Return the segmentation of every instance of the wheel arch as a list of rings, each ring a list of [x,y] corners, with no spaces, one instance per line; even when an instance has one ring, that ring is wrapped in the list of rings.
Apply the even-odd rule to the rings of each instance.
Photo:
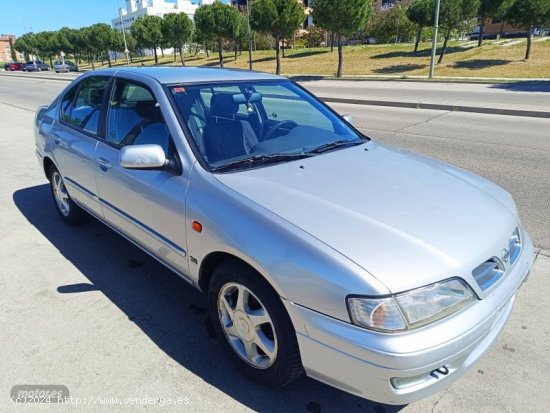
[[[44,173],[47,179],[50,179],[49,172],[52,165],[55,166],[55,164],[51,158],[47,156],[45,156],[43,161],[43,165]]]
[[[269,280],[269,279],[262,274],[263,273],[246,261],[235,255],[227,252],[219,251],[209,253],[202,261],[199,271],[199,278],[198,283],[201,290],[204,294],[207,294],[211,278],[216,268],[222,263],[229,260],[237,262],[249,268],[261,277],[277,296],[281,296],[280,295]]]

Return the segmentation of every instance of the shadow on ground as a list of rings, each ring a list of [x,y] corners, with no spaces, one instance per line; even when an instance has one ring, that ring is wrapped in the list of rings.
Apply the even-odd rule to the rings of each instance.
[[[459,69],[465,69],[476,70],[496,66],[503,66],[511,63],[511,61],[502,59],[475,59],[471,60],[466,60],[453,63],[451,67]]]
[[[524,92],[545,92],[550,93],[550,81],[518,81],[520,82],[515,82],[496,84],[490,86],[491,88],[500,89],[511,91]]]
[[[293,412],[297,411],[320,412],[325,411],[395,413],[404,407],[381,405],[340,391],[306,377],[300,379],[285,389],[274,389],[263,387],[239,375],[223,352],[214,335],[207,313],[205,297],[177,276],[101,223],[93,219],[87,224],[75,227],[64,225],[55,211],[47,184],[18,190],[13,195],[14,203],[27,220],[67,259],[87,278],[89,282],[57,286],[57,294],[85,294],[89,291],[100,291],[128,317],[128,323],[135,323],[147,337],[171,358],[182,366],[244,405],[256,411],[272,410]]]
[[[424,49],[417,52],[409,51],[393,51],[371,56],[372,59],[398,58],[402,58],[404,57],[408,58],[421,57],[429,57],[431,54],[431,49]],[[445,54],[449,54],[467,51],[473,47],[460,47],[456,46],[454,47],[447,47],[445,53]],[[438,48],[436,52],[439,55],[441,51],[441,48]]]
[[[426,68],[428,66],[424,64],[416,64],[406,63],[408,64],[403,64],[388,66],[382,68],[378,68],[373,70],[375,73],[386,74],[393,74],[407,72]]]
[[[284,57],[290,59],[306,57],[329,53],[329,51],[327,50],[306,50],[308,49],[300,51],[290,54],[288,54]]]

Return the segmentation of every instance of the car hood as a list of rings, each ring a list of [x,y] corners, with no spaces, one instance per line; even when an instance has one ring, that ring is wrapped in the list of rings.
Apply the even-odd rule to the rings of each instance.
[[[455,276],[467,276],[473,268],[500,251],[517,224],[516,210],[511,196],[495,184],[453,166],[400,149],[371,141],[361,145],[297,161],[247,171],[214,175],[222,183],[318,239],[359,265],[387,286],[391,292],[399,292]]]

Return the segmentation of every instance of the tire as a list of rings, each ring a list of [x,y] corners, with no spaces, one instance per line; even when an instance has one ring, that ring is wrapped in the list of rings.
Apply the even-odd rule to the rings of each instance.
[[[63,178],[56,167],[52,165],[49,170],[49,174],[48,175],[50,183],[50,188],[55,206],[57,211],[64,222],[70,225],[77,225],[85,221],[87,217],[86,212],[79,207],[71,198],[66,189]]]
[[[231,259],[221,263],[214,271],[208,290],[208,309],[216,332],[230,358],[241,372],[252,380],[273,387],[284,387],[299,377],[303,371],[295,330],[289,317],[278,295],[259,274],[243,263]],[[244,305],[239,305],[238,297],[244,297]]]

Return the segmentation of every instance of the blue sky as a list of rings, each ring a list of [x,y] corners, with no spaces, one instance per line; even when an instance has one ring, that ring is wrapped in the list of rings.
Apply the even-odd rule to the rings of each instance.
[[[0,18],[0,33],[20,35],[29,31],[37,32],[47,30],[56,30],[64,26],[77,28],[101,22],[110,24],[112,19],[117,17],[118,3],[124,8],[126,4],[126,0],[110,0],[2,0]],[[176,0],[167,0],[174,4]]]

